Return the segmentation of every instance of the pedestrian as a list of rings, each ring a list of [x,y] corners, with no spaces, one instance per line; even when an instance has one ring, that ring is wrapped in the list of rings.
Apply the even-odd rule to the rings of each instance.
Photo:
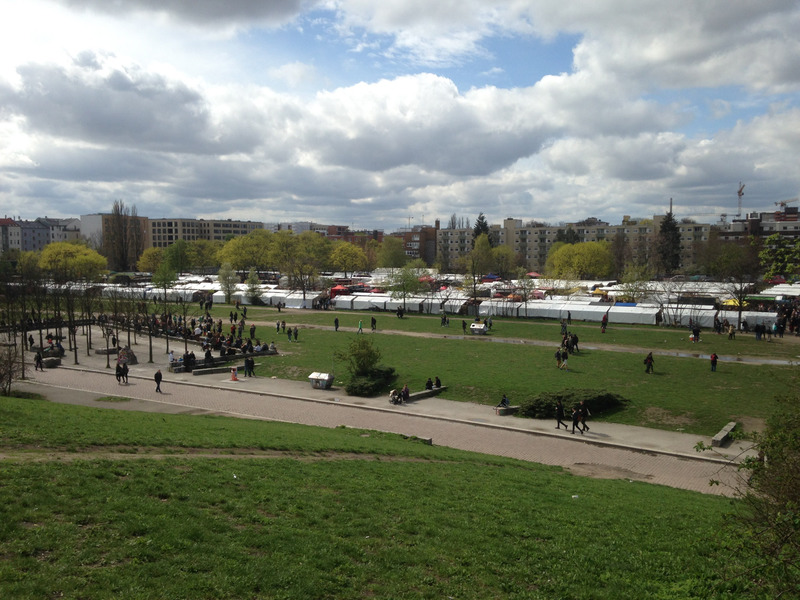
[[[335,330],[336,331],[338,332],[339,326],[339,320],[337,316],[334,320],[334,324]]]
[[[287,334],[287,339],[291,344],[293,337],[293,332],[291,327],[290,327]]]
[[[375,317],[372,317],[371,320],[371,331],[374,333],[376,330],[377,322]]]
[[[467,330],[467,322],[464,320],[462,320],[462,333],[465,334],[466,334]]]
[[[128,380],[129,368],[127,364],[128,363],[123,363],[122,366],[122,377],[123,381],[126,385],[128,384]]]
[[[34,338],[32,334],[29,334],[28,339],[28,345],[29,349],[33,349],[34,345]]]
[[[254,322],[253,325],[252,323],[249,330],[250,338],[251,340],[255,338],[256,326]]]
[[[160,369],[155,373],[154,378],[154,380],[156,384],[156,392],[161,393],[162,393],[161,387],[162,378],[162,374],[160,370]]]
[[[574,434],[577,427],[581,434],[584,434],[583,430],[580,425],[580,412],[577,407],[573,407],[572,412],[572,434]]]
[[[568,366],[568,358],[569,354],[566,348],[562,348],[561,351],[561,358],[560,369],[562,370],[569,371]]]
[[[39,370],[44,371],[43,359],[42,355],[40,351],[37,351],[35,357],[34,364],[35,362],[35,370]]]
[[[711,371],[715,373],[716,369],[718,360],[718,354],[717,356],[715,352],[710,355],[710,359]]]
[[[359,320],[358,322],[358,326],[357,333],[363,333],[362,326],[362,320]]]
[[[555,358],[557,363],[557,368],[559,369],[561,368],[561,364],[562,358],[561,348],[559,347],[556,351],[554,355]]]
[[[276,332],[279,333],[280,333],[280,320],[276,321]]]
[[[116,348],[117,344],[117,339],[116,337],[112,335],[111,346],[112,348]]]
[[[580,418],[580,422],[584,431],[588,431],[590,429],[586,423],[586,418],[592,415],[591,414],[584,400],[580,402],[579,408]]]
[[[609,314],[605,313],[602,318],[601,323],[601,333],[605,333],[607,327],[608,321],[608,315]]]
[[[298,340],[298,333],[299,331],[297,326],[294,326],[293,333],[294,341],[297,342]]]
[[[567,424],[563,420],[565,417],[565,412],[564,407],[562,402],[559,398],[556,403],[556,411],[557,425],[556,429],[560,429],[560,426],[563,425],[566,431],[569,429]]]
[[[651,351],[645,358],[644,363],[646,367],[646,373],[651,375],[654,371],[654,359]]]
[[[118,385],[121,383],[122,379],[122,367],[120,363],[117,363],[115,370],[115,377],[118,383]]]
[[[284,333],[286,329],[286,324],[285,320],[282,320],[281,323],[281,328]]]

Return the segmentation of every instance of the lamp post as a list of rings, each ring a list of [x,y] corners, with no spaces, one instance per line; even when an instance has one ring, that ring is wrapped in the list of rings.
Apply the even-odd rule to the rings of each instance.
[[[109,342],[109,337],[110,333],[106,327],[105,333],[106,345],[106,353],[107,361],[106,368],[110,369]]]

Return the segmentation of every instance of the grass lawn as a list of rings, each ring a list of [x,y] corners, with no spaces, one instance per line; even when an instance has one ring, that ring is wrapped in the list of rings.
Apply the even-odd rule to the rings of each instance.
[[[422,389],[426,378],[438,376],[449,389],[441,395],[449,399],[495,405],[505,392],[514,403],[541,392],[574,388],[601,389],[618,393],[632,402],[625,410],[594,417],[599,420],[669,429],[679,428],[692,433],[712,435],[733,419],[750,427],[767,417],[774,408],[774,397],[798,386],[798,367],[783,365],[761,365],[721,361],[715,373],[710,372],[709,360],[686,357],[656,356],[654,375],[645,375],[641,349],[626,344],[613,351],[604,348],[586,349],[591,343],[581,343],[583,350],[570,358],[570,372],[557,371],[554,358],[556,343],[538,344],[533,338],[514,338],[511,343],[499,342],[495,334],[483,337],[398,335],[379,331],[375,334],[367,333],[382,353],[382,362],[397,369],[397,385],[408,383],[412,391]],[[298,344],[277,339],[280,356],[264,358],[256,374],[303,380],[313,371],[336,372],[337,385],[346,380],[345,365],[334,358],[336,350],[345,350],[355,334],[351,331],[334,332],[328,329],[301,329]],[[651,336],[677,332],[625,330],[634,339],[647,333]],[[549,325],[550,339],[558,339],[558,327]],[[607,334],[612,341],[618,332],[610,329]],[[702,343],[686,350],[707,349]]]
[[[717,577],[714,535],[732,505],[729,499],[621,480],[593,480],[573,476],[555,468],[426,445],[400,436],[344,429],[329,430],[232,418],[120,412],[0,397],[0,531],[0,594],[5,598],[365,598],[693,598],[741,598],[741,591]]]

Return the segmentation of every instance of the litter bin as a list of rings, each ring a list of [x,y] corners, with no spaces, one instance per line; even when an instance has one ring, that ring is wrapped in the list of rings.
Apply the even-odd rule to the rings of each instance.
[[[470,324],[470,330],[471,334],[483,335],[487,333],[488,329],[487,325],[483,323],[473,322],[475,323]]]
[[[308,378],[311,384],[312,388],[317,389],[329,389],[333,383],[334,377],[332,374],[317,372],[313,372]]]

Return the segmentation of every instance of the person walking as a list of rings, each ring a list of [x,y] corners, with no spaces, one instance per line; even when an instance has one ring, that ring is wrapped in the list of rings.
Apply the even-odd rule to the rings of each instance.
[[[162,393],[161,387],[162,378],[162,374],[160,370],[161,369],[158,369],[154,376],[154,380],[156,384],[156,392],[158,393]]]
[[[561,352],[561,358],[560,369],[562,370],[569,371],[568,365],[568,361],[569,353],[566,348],[562,347]]]
[[[37,350],[34,361],[36,371],[41,370],[43,373],[44,369],[43,358],[41,352]]]
[[[335,330],[336,331],[338,332],[339,326],[339,320],[337,316],[334,320],[334,324]]]
[[[117,363],[115,370],[115,377],[118,383],[118,386],[121,382],[122,378],[122,367],[120,363]]]
[[[291,326],[288,330],[287,335],[287,339],[289,343],[291,343],[293,338],[293,332]]]
[[[298,338],[299,330],[297,326],[294,326],[293,332],[294,342],[298,342]]]
[[[567,424],[563,421],[565,417],[565,410],[562,401],[559,399],[556,404],[556,411],[557,425],[556,429],[559,429],[562,424],[567,431],[569,429]]]
[[[362,324],[362,322],[361,318],[358,322],[358,326],[357,333],[359,334],[363,333]]]
[[[717,354],[712,352],[710,356],[710,360],[711,370],[712,372],[716,372],[716,369],[718,360],[718,356]]]
[[[375,316],[371,317],[371,331],[374,333],[376,331],[377,323]]]
[[[588,416],[592,416],[587,406],[582,399],[579,406],[580,419],[580,423],[584,431],[588,431],[589,429],[588,425],[586,424],[586,420]]]
[[[128,384],[128,380],[129,368],[127,364],[128,363],[123,363],[122,366],[122,378],[123,382],[127,385]]]
[[[654,359],[651,351],[644,359],[644,363],[646,367],[646,373],[651,375],[654,371]]]
[[[572,433],[574,435],[576,426],[582,435],[584,433],[580,425],[580,413],[577,407],[573,407],[572,414]]]
[[[554,355],[555,358],[557,363],[557,368],[559,369],[561,368],[562,358],[561,348],[559,347],[556,351]]]
[[[462,320],[462,333],[465,334],[467,333],[467,322],[464,320]]]

